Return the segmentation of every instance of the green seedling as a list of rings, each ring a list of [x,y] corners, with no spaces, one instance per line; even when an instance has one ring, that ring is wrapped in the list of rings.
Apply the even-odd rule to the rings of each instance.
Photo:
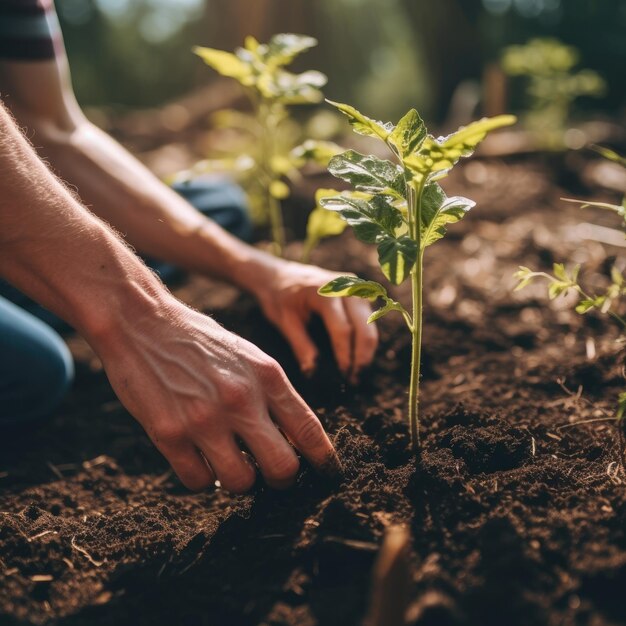
[[[626,281],[622,272],[615,265],[611,268],[609,284],[601,294],[590,293],[584,289],[579,280],[581,265],[575,265],[569,272],[563,263],[554,263],[552,274],[546,272],[534,271],[527,267],[521,266],[514,276],[519,281],[515,290],[523,289],[536,279],[547,281],[549,299],[554,299],[573,290],[579,296],[575,308],[576,312],[582,315],[594,310],[612,317],[626,332],[626,319],[620,311],[623,307],[623,299],[626,295]],[[564,201],[579,204],[581,208],[592,207],[613,211],[622,219],[622,227],[626,235],[626,195],[620,205],[602,202],[588,201],[567,198],[563,198]],[[608,148],[593,146],[594,150],[606,158],[626,168],[626,159]],[[626,414],[626,391],[619,394],[615,416],[618,421],[622,420]]]
[[[335,212],[352,227],[357,238],[365,243],[376,244],[381,271],[390,283],[397,286],[410,278],[412,297],[410,312],[399,302],[390,297],[385,287],[377,282],[350,276],[342,276],[320,287],[319,294],[330,297],[356,296],[373,301],[380,299],[383,305],[371,315],[368,321],[372,322],[395,310],[401,314],[412,336],[412,352],[409,391],[408,417],[412,447],[418,451],[420,443],[419,420],[419,392],[422,333],[423,271],[424,251],[445,235],[447,225],[457,222],[475,205],[473,201],[463,197],[447,197],[437,181],[445,177],[461,157],[469,157],[490,131],[512,124],[517,120],[508,115],[477,121],[446,137],[435,137],[429,134],[417,111],[412,109],[395,125],[370,119],[349,105],[329,102],[347,116],[356,133],[376,138],[386,145],[394,160],[386,160],[350,150],[332,158],[328,169],[334,176],[351,184],[355,190],[319,198],[320,206]]]
[[[547,148],[556,149],[564,149],[564,133],[570,120],[572,106],[579,97],[586,96],[598,97],[603,95],[606,89],[605,83],[601,76],[591,69],[575,70],[580,55],[576,49],[552,38],[533,38],[523,45],[513,45],[505,49],[502,58],[502,67],[505,73],[513,77],[521,77],[526,80],[527,110],[523,116],[523,120],[528,129],[533,132],[540,143]]]
[[[327,82],[326,76],[318,71],[307,71],[296,75],[284,69],[299,55],[318,44],[314,38],[295,34],[277,34],[267,43],[259,43],[254,37],[247,37],[244,46],[236,49],[234,53],[205,47],[196,47],[192,50],[207,64],[222,75],[236,80],[244,87],[252,106],[252,114],[231,110],[220,111],[214,118],[216,126],[236,130],[247,138],[234,157],[220,161],[221,168],[234,171],[247,192],[258,222],[270,222],[273,253],[283,255],[285,239],[281,201],[289,196],[290,190],[286,180],[295,180],[301,168],[309,161],[314,161],[325,167],[329,158],[342,149],[331,142],[310,140],[298,146],[299,126],[289,115],[289,106],[319,103],[324,98],[320,89]],[[195,167],[195,173],[204,169],[216,170],[215,160],[207,160]]]

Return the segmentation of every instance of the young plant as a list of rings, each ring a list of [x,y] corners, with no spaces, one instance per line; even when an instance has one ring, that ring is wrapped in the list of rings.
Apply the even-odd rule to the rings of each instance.
[[[383,305],[371,315],[368,321],[372,322],[392,311],[399,311],[412,335],[412,352],[409,391],[408,416],[412,447],[418,451],[420,443],[419,422],[419,392],[422,331],[423,265],[425,249],[445,235],[446,226],[460,220],[474,205],[473,201],[463,197],[447,197],[437,181],[445,177],[461,157],[469,157],[488,132],[515,123],[515,117],[506,115],[478,121],[446,137],[435,137],[429,134],[417,111],[412,109],[395,125],[370,119],[349,105],[329,102],[347,116],[356,133],[376,138],[386,145],[394,160],[386,160],[350,150],[332,158],[328,169],[334,176],[352,184],[356,191],[320,198],[320,206],[337,212],[353,229],[357,238],[364,242],[377,245],[379,262],[384,276],[395,286],[410,278],[412,295],[410,312],[399,302],[392,299],[384,286],[376,282],[344,275],[320,287],[319,294],[330,297],[356,296],[374,301],[381,298]]]
[[[261,215],[262,221],[269,220],[273,242],[272,246],[275,254],[282,255],[285,244],[285,236],[280,201],[289,196],[290,190],[284,179],[293,179],[306,161],[315,160],[325,167],[330,157],[341,149],[330,142],[309,142],[297,147],[293,138],[298,135],[297,124],[290,119],[288,106],[318,103],[324,98],[320,89],[326,82],[326,76],[318,71],[307,71],[297,75],[284,69],[301,53],[317,45],[317,41],[311,37],[293,34],[277,34],[267,43],[259,43],[254,37],[247,37],[244,46],[233,53],[205,47],[196,47],[192,50],[208,65],[224,76],[236,79],[245,89],[252,105],[252,115],[232,110],[220,111],[215,118],[218,125],[236,129],[248,136],[247,151],[230,160],[230,165],[240,176],[254,206]],[[216,164],[207,160],[204,164],[210,168]]]
[[[505,73],[511,76],[525,78],[527,83],[526,97],[528,109],[523,118],[525,124],[536,136],[538,141],[547,148],[556,149],[564,149],[564,133],[570,119],[572,104],[581,96],[602,96],[606,88],[605,82],[599,74],[589,69],[575,70],[580,56],[576,48],[564,44],[559,40],[551,38],[534,38],[522,45],[515,45],[505,48],[502,58],[502,67]]]
[[[523,289],[536,279],[542,279],[547,281],[549,299],[553,299],[572,290],[578,295],[578,301],[575,307],[576,312],[582,315],[594,309],[613,318],[626,333],[626,319],[620,311],[623,307],[622,301],[626,293],[626,281],[621,271],[614,265],[611,269],[609,286],[605,288],[603,294],[589,293],[581,286],[579,281],[580,265],[576,265],[569,272],[562,263],[554,263],[552,274],[546,272],[534,271],[527,267],[521,266],[514,276],[519,282],[515,290]],[[594,207],[613,211],[622,218],[622,227],[626,233],[626,196],[623,197],[621,205],[602,202],[586,201],[564,198],[565,201],[580,204],[581,208]],[[604,157],[626,168],[626,159],[608,148],[593,146],[595,150]],[[619,394],[615,416],[619,423],[626,414],[626,391]]]

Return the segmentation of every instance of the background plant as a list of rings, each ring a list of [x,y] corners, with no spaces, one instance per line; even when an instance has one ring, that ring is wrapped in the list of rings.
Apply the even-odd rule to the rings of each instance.
[[[475,205],[473,201],[463,197],[447,197],[437,181],[445,177],[461,157],[468,157],[490,131],[516,122],[514,116],[501,116],[473,123],[446,137],[435,137],[428,134],[426,127],[416,110],[412,109],[395,125],[374,120],[364,115],[349,105],[329,102],[347,116],[356,133],[377,138],[390,150],[394,160],[387,160],[349,150],[332,158],[328,170],[335,176],[351,184],[355,190],[319,198],[320,205],[335,212],[352,227],[357,238],[366,243],[376,244],[381,271],[393,285],[399,285],[410,278],[412,298],[410,313],[401,303],[390,298],[385,287],[376,282],[350,276],[336,278],[320,288],[319,294],[330,297],[356,296],[373,301],[379,299],[384,303],[368,318],[371,323],[392,311],[399,311],[412,335],[412,350],[408,413],[412,447],[418,451],[420,445],[419,422],[419,389],[422,330],[423,264],[425,249],[445,235],[447,225],[458,221]]]
[[[502,69],[509,75],[515,77],[523,77],[526,81],[527,110],[522,117],[525,125],[536,134],[537,139],[544,147],[559,149],[564,148],[563,135],[571,116],[572,104],[582,96],[598,97],[604,95],[606,87],[603,78],[596,72],[590,69],[574,70],[579,61],[579,53],[575,47],[566,45],[554,38],[535,38],[522,45],[513,45],[505,48],[502,58]]]
[[[236,49],[234,53],[203,47],[195,47],[194,51],[208,65],[224,76],[234,78],[244,87],[252,105],[252,114],[234,110],[222,110],[213,118],[217,126],[235,129],[248,138],[243,145],[235,145],[236,155],[220,161],[220,169],[227,168],[234,172],[248,193],[257,221],[270,223],[274,252],[281,256],[286,242],[280,202],[289,196],[290,190],[285,180],[297,178],[298,170],[307,162],[313,160],[325,166],[332,155],[340,150],[334,143],[310,140],[301,145],[296,145],[301,133],[298,124],[290,118],[288,109],[291,105],[314,104],[324,99],[320,88],[327,82],[324,74],[313,70],[295,74],[284,69],[299,55],[318,44],[313,37],[285,33],[273,36],[268,43],[259,43],[254,37],[247,37],[244,46]],[[208,160],[195,167],[194,171],[215,171],[217,162]]]
[[[626,282],[622,271],[615,265],[611,268],[609,285],[600,293],[590,292],[582,286],[579,277],[581,267],[579,264],[568,270],[563,263],[554,263],[552,274],[546,272],[534,271],[527,267],[521,266],[514,276],[519,282],[515,289],[519,290],[524,288],[538,278],[547,281],[548,294],[550,299],[554,299],[573,290],[578,296],[578,301],[575,307],[576,312],[582,315],[592,310],[596,310],[613,318],[626,334],[626,319],[621,312],[623,308],[623,300],[626,295]],[[563,198],[565,201],[581,205],[581,208],[592,207],[613,211],[622,219],[622,229],[626,232],[626,194],[619,204]],[[602,156],[626,168],[626,159],[610,149],[602,147],[594,147]],[[621,422],[626,414],[626,392],[621,392],[618,397],[616,413],[616,419]]]

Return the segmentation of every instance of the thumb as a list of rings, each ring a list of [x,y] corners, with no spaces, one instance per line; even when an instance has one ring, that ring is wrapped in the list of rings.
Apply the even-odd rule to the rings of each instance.
[[[311,374],[315,369],[318,356],[318,350],[310,337],[302,320],[296,316],[292,314],[284,316],[279,327],[281,331],[289,343],[299,363],[301,369],[304,374]]]

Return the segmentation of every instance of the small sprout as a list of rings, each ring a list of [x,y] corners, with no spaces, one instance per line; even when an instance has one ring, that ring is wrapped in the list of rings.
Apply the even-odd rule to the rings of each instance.
[[[577,264],[569,274],[562,263],[555,263],[553,267],[553,274],[534,271],[527,267],[520,267],[513,277],[519,281],[516,291],[528,286],[535,278],[545,279],[548,283],[548,294],[551,300],[571,289],[578,293],[579,298],[575,308],[576,312],[583,315],[592,310],[596,310],[603,314],[608,314],[626,331],[626,319],[619,312],[621,301],[626,294],[626,283],[622,271],[616,266],[612,267],[610,273],[610,283],[602,294],[590,294],[585,291],[578,280],[580,268]],[[622,205],[615,205],[606,203],[563,198],[564,201],[580,204],[582,208],[593,207],[612,210],[624,220],[622,226],[626,233],[626,195],[622,201]],[[612,150],[594,145],[593,149],[607,159],[626,167],[626,159]],[[616,419],[621,422],[626,411],[626,392],[621,392],[618,398],[618,407],[616,411]],[[620,430],[620,438],[624,436]]]
[[[447,226],[459,221],[474,205],[474,201],[461,197],[448,197],[436,181],[444,177],[462,157],[469,157],[489,132],[514,123],[516,118],[507,115],[475,122],[446,137],[430,136],[418,112],[412,109],[395,125],[367,117],[350,105],[328,101],[346,116],[356,133],[376,138],[384,143],[393,156],[392,161],[350,150],[331,158],[328,169],[334,176],[352,185],[354,191],[332,195],[320,194],[319,204],[326,209],[336,212],[353,230],[357,238],[363,242],[376,245],[381,271],[391,284],[399,285],[410,278],[412,295],[412,313],[389,296],[386,288],[376,282],[349,276],[340,277],[320,287],[319,294],[330,297],[361,297],[371,301],[380,300],[383,304],[369,318],[370,323],[395,310],[401,314],[412,336],[412,351],[408,413],[412,447],[419,450],[419,397],[423,288],[423,261],[425,249],[443,237]]]
[[[326,75],[316,71],[307,71],[300,74],[291,73],[286,68],[300,54],[317,45],[317,41],[311,37],[293,34],[277,34],[267,43],[260,43],[253,37],[246,37],[244,46],[236,49],[234,53],[203,47],[196,47],[192,50],[208,65],[221,74],[236,80],[245,88],[253,107],[253,115],[231,110],[220,111],[212,118],[217,127],[236,129],[245,138],[243,145],[237,146],[237,158],[203,161],[194,168],[195,172],[218,169],[234,171],[247,192],[253,211],[253,216],[261,223],[269,220],[273,242],[273,251],[278,255],[282,255],[285,243],[284,225],[280,202],[289,196],[290,190],[286,180],[296,180],[300,169],[310,160],[326,166],[330,157],[342,150],[332,142],[307,140],[301,147],[296,144],[301,132],[299,126],[289,118],[288,106],[318,103],[324,99],[320,88],[326,84]]]

